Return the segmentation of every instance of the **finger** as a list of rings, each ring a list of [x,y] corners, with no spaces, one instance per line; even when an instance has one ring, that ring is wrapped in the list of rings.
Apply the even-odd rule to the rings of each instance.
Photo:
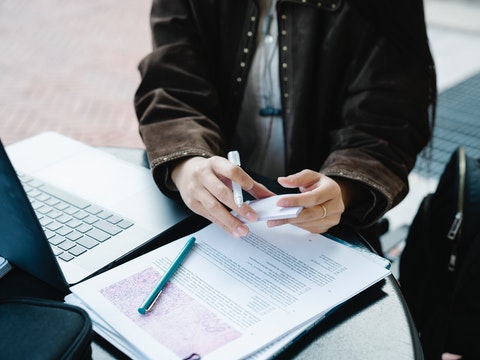
[[[233,237],[238,238],[248,235],[249,231],[248,225],[246,225],[237,218],[227,211],[226,213],[217,218],[213,221]]]
[[[212,201],[207,197],[203,199],[203,206],[214,216],[221,219],[224,224],[227,221],[234,215],[230,215],[228,219],[223,211],[223,216],[216,212],[220,210],[216,206],[221,205],[223,210],[227,211],[230,214],[224,207],[224,205],[233,210],[234,210],[245,219],[253,222],[258,220],[258,215],[247,203],[243,203],[239,207],[236,203],[231,189],[225,185],[226,184],[213,174],[206,177],[205,186],[209,193],[211,198],[215,199],[217,201]],[[238,227],[241,222],[238,220],[236,225]],[[234,225],[225,225],[229,227]]]
[[[284,207],[303,206],[301,207],[308,208],[313,207],[318,205],[332,200],[331,195],[326,193],[321,189],[316,189],[316,190],[299,194],[294,194],[282,197],[277,201],[277,206]]]
[[[216,160],[203,159],[193,159],[184,163],[184,167],[181,170],[184,176],[178,176],[177,188],[181,189],[180,193],[185,204],[193,211],[218,225],[233,236],[238,237],[248,234],[248,227],[230,213],[222,202],[227,203],[230,201],[233,206],[233,197],[229,189],[215,173],[212,169]],[[218,157],[222,162],[226,160]]]
[[[270,191],[267,187],[262,184],[255,181],[253,187],[247,192],[250,194],[256,199],[260,199],[276,195],[274,192]]]
[[[254,180],[240,167],[230,162],[224,158],[220,157],[212,157],[211,160],[211,168],[214,175],[219,178],[224,185],[231,191],[224,193],[225,190],[217,184],[213,185],[218,186],[217,190],[219,195],[222,194],[222,203],[224,199],[228,203],[228,198],[231,193],[233,186],[233,181],[237,184],[244,190],[250,190],[254,185]],[[216,192],[216,191],[212,186],[212,191]]]
[[[231,235],[236,238],[247,235],[249,231],[248,227],[242,222],[234,216],[218,201],[211,195],[206,197],[200,196],[192,209],[193,210],[200,215],[215,223],[220,227]]]
[[[336,222],[338,223],[344,211],[344,207],[342,202],[340,201],[331,200],[320,204],[316,206],[304,209],[300,214],[301,216],[298,217],[298,223],[302,223],[321,221],[325,222],[330,221]]]
[[[291,224],[312,232],[323,232],[327,229],[338,224],[339,223],[343,212],[342,207],[330,202],[331,203],[326,203],[313,207],[303,209],[299,216],[295,218],[274,220],[268,221],[268,226],[272,227],[287,224]]]
[[[278,201],[277,205],[283,207],[296,206],[311,207],[341,198],[341,192],[340,188],[336,182],[326,176],[322,176],[318,182],[314,185],[310,186],[309,192],[302,188],[303,192],[300,194],[293,194],[290,196],[285,196]]]
[[[235,210],[240,215],[249,221],[257,221],[258,215],[248,204],[244,203],[240,206],[235,203],[231,188],[225,189],[225,186],[231,186],[232,181],[236,182],[242,189],[250,193],[255,198],[262,198],[271,196],[275,194],[269,190],[263,185],[257,182],[240,167],[221,157],[214,157],[212,160],[212,169],[215,174],[215,176],[222,179],[223,186],[217,182],[213,182],[213,179],[209,179],[206,185],[212,193],[216,197],[223,203],[231,209]]]
[[[281,185],[287,188],[303,188],[307,189],[313,186],[318,182],[322,175],[320,173],[310,170],[302,170],[301,172],[284,177],[279,177],[277,180]]]
[[[321,234],[328,232],[330,229],[338,224],[338,222],[314,222],[310,223],[295,225],[296,226],[303,229],[304,230],[312,233]]]
[[[253,186],[255,181],[239,166],[232,163],[226,159],[222,157],[215,156],[215,157],[210,158],[211,164],[212,169],[217,176],[233,181],[240,185],[244,190],[250,190]]]
[[[214,163],[213,169],[217,175],[221,175],[225,178],[235,182],[241,186],[241,188],[251,194],[256,199],[267,197],[275,195],[275,194],[262,184],[254,180],[245,170],[238,166],[233,164],[227,160],[223,158],[218,157]]]

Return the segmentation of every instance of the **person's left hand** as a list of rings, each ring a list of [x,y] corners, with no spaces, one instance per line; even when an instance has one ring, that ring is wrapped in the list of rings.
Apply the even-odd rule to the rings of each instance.
[[[276,205],[284,207],[301,206],[305,207],[296,218],[273,220],[268,220],[268,226],[272,227],[290,223],[303,229],[315,233],[325,233],[329,229],[339,223],[341,216],[345,209],[341,186],[336,181],[329,177],[318,172],[310,170],[304,170],[300,172],[286,177],[278,177],[279,184],[287,188],[299,188],[301,193],[282,198]]]

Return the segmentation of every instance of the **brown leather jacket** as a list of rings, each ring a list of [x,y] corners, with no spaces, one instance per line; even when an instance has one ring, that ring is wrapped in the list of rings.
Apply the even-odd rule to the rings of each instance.
[[[406,5],[410,1],[372,0],[355,1],[341,0],[314,1],[308,0],[279,0],[277,6],[279,30],[280,74],[287,175],[308,168],[333,177],[346,177],[359,182],[372,192],[371,203],[357,209],[347,209],[346,217],[355,225],[370,225],[404,198],[408,191],[408,173],[413,167],[417,156],[430,138],[429,108],[435,95],[433,63],[428,48],[422,7],[418,3],[410,8]],[[175,160],[196,155],[202,156],[225,155],[233,135],[258,32],[258,10],[255,0],[154,0],[151,17],[154,50],[139,64],[142,80],[135,96],[135,103],[139,126],[156,182],[165,194],[174,196],[167,185],[168,167]]]

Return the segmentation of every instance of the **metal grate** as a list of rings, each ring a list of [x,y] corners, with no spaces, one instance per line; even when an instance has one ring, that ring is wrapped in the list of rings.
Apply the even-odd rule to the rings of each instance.
[[[434,178],[438,179],[442,172],[451,155],[459,145],[464,147],[468,155],[475,158],[480,158],[480,72],[464,81],[450,88],[439,94],[437,106],[437,113],[431,150],[426,149],[426,157],[419,156],[417,163],[413,171],[425,177]]]

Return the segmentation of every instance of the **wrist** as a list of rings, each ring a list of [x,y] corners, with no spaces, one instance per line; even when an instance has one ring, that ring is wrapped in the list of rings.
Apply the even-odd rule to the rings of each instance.
[[[200,157],[186,157],[188,158],[183,158],[175,160],[170,163],[168,167],[168,180],[175,189],[178,190],[178,186],[177,185],[181,178],[182,178],[182,174],[184,169],[188,162],[195,161],[195,159],[204,159]]]

